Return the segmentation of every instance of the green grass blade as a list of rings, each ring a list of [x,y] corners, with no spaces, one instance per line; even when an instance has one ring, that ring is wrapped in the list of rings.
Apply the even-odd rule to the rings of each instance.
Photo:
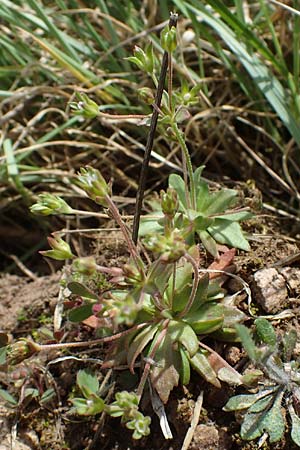
[[[292,112],[289,104],[287,100],[288,92],[283,86],[276,76],[274,76],[265,63],[261,61],[259,57],[254,52],[250,52],[246,46],[231,28],[221,20],[214,15],[198,1],[191,2],[198,5],[195,7],[189,3],[185,2],[186,7],[190,9],[196,16],[200,16],[210,27],[214,29],[245,68],[257,86],[269,102],[293,137],[298,145],[300,145],[300,128]],[[208,3],[220,6],[218,0],[208,0]],[[176,4],[178,5],[182,2],[175,0]],[[232,24],[236,25],[236,18]],[[251,42],[255,42],[252,36]]]

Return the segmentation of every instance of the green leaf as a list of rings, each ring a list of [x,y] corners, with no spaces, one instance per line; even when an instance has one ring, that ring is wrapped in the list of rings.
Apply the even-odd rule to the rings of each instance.
[[[71,401],[76,409],[77,414],[86,416],[95,415],[100,413],[104,410],[105,404],[103,400],[99,397],[94,395],[92,398],[87,399],[79,398],[75,398],[71,399]]]
[[[206,184],[202,179],[202,177],[201,179],[202,173],[205,167],[205,165],[201,165],[203,166],[200,166],[194,171],[193,176],[194,182],[196,189],[196,197],[198,194],[198,190],[197,190],[200,186],[201,181],[205,183]],[[200,87],[199,85],[197,93],[200,89]]]
[[[214,258],[218,258],[219,256],[216,243],[214,238],[205,230],[201,231],[199,231],[197,232],[201,241],[206,249]]]
[[[274,329],[271,323],[266,319],[262,318],[259,318],[254,321],[254,323],[256,326],[256,332],[260,341],[272,347],[275,347],[277,341],[277,337]]]
[[[200,278],[197,289],[194,301],[189,311],[190,314],[193,314],[194,311],[198,310],[200,306],[204,304],[207,300],[209,284],[209,274],[207,273]]]
[[[158,361],[158,365],[153,366],[150,376],[152,385],[156,390],[163,403],[167,403],[171,391],[174,387],[178,385],[179,379],[179,374],[181,367],[181,363],[179,353],[173,350],[173,341],[170,335],[168,333],[164,338],[155,355],[155,359]]]
[[[44,405],[45,404],[52,400],[56,395],[56,393],[54,389],[53,388],[49,388],[43,393],[40,399],[40,403]]]
[[[242,384],[242,377],[235,369],[227,367],[221,367],[223,368],[219,369],[217,375],[220,380],[225,382],[230,385],[237,386]]]
[[[72,322],[77,323],[81,322],[86,319],[92,315],[93,315],[93,304],[85,304],[85,305],[72,309],[68,314],[68,319]]]
[[[253,362],[257,362],[259,357],[258,349],[255,345],[254,341],[248,328],[243,325],[236,325],[236,327],[235,327],[244,347],[249,357]]]
[[[127,361],[130,369],[133,373],[135,360],[153,338],[158,329],[158,325],[148,325],[134,337],[133,341],[130,343],[127,355]]]
[[[289,411],[292,422],[291,437],[294,442],[300,447],[300,419],[296,413],[292,405],[289,405]]]
[[[78,386],[85,398],[87,398],[87,399],[92,395],[97,393],[99,389],[99,383],[97,377],[93,374],[86,370],[79,370],[77,374],[76,381]]]
[[[297,342],[297,331],[294,329],[292,329],[285,335],[283,339],[284,355],[284,360],[286,361],[290,361],[292,354],[295,348],[295,346]]]
[[[168,304],[172,306],[172,311],[177,312],[181,311],[185,306],[189,298],[191,292],[192,284],[192,275],[193,271],[190,263],[186,263],[181,267],[176,268],[175,277],[175,286],[173,282],[174,278],[173,275],[171,275],[166,293]]]
[[[10,405],[15,406],[18,404],[18,401],[7,391],[3,389],[0,389],[0,397],[5,401],[10,404]]]
[[[259,413],[265,410],[268,410],[269,406],[272,404],[273,400],[273,395],[271,394],[258,400],[252,405],[250,407],[248,411],[250,413]]]
[[[215,216],[216,220],[218,218],[223,219],[221,218],[231,221],[241,221],[249,219],[253,217],[253,214],[249,211],[240,211],[238,212],[226,213],[223,215],[218,216],[218,215]]]
[[[151,214],[151,217],[145,217],[141,218],[141,220],[139,230],[139,236],[145,236],[153,233],[157,233],[161,234],[163,230],[163,226],[158,223],[158,221],[164,217],[163,213],[162,212],[154,211],[154,212],[153,215]],[[153,216],[154,214],[157,218],[153,218]]]
[[[220,388],[221,386],[220,382],[217,377],[215,372],[212,368],[206,356],[200,351],[190,359],[190,362],[194,370],[200,374],[204,379],[215,386],[215,387]]]
[[[5,364],[6,361],[7,347],[4,347],[0,348],[0,366]]]
[[[270,438],[270,442],[278,442],[282,437],[284,433],[285,429],[285,423],[284,418],[282,412],[282,402],[284,391],[278,393],[272,408],[268,411],[262,423],[263,428],[268,432]]]
[[[216,219],[207,217],[201,214],[201,215],[198,214],[193,220],[194,227],[195,231],[201,232],[199,231],[204,230],[206,230],[208,227],[213,225]]]
[[[216,241],[222,244],[229,245],[232,247],[238,248],[246,251],[250,251],[250,246],[248,242],[243,235],[242,230],[240,226],[237,222],[233,222],[229,220],[218,218],[220,219],[215,219],[214,224],[207,229],[207,230]]]
[[[218,304],[214,302],[210,302],[203,305],[196,311],[190,312],[185,316],[183,320],[189,323],[195,332],[199,334],[204,334],[211,333],[222,327],[224,318],[223,310],[224,311],[223,306]]]
[[[179,372],[180,376],[180,380],[183,385],[187,385],[190,381],[190,361],[186,352],[184,348],[180,345],[179,346],[179,352],[181,360],[181,366]]]
[[[225,328],[230,328],[239,323],[243,322],[247,317],[245,313],[244,313],[236,307],[234,306],[228,306],[224,305],[223,308],[224,319],[223,326]]]
[[[199,348],[199,341],[197,336],[192,327],[187,324],[184,324],[178,340],[185,348],[191,357],[195,355],[197,352]]]
[[[237,192],[236,190],[228,189],[223,189],[219,191],[211,194],[210,195],[209,203],[206,207],[205,214],[208,215],[213,215],[224,212],[227,209],[235,202],[237,196]]]
[[[171,174],[169,177],[169,187],[170,187],[176,190],[178,197],[180,208],[180,210],[186,210],[187,206],[186,201],[186,192],[184,180],[177,174]]]
[[[97,300],[98,298],[98,296],[89,289],[80,283],[75,281],[71,281],[73,282],[68,283],[67,287],[72,293],[81,297]]]
[[[206,213],[206,209],[209,202],[210,201],[208,184],[203,180],[198,180],[200,181],[195,181],[196,193],[196,203],[197,211],[202,213]]]
[[[168,327],[168,334],[174,346],[174,342],[180,342],[185,348],[188,352],[191,357],[199,350],[199,343],[198,338],[191,326],[184,322],[180,321],[172,320]]]
[[[257,397],[256,394],[250,394],[246,395],[237,395],[233,397],[231,397],[223,408],[224,411],[234,411],[246,409],[248,408],[257,401]]]
[[[277,394],[272,407],[266,411],[262,411],[261,413],[250,413],[250,412],[246,414],[241,428],[241,437],[247,440],[251,440],[261,435],[265,432],[267,432],[269,436],[270,442],[278,442],[282,437],[284,433],[285,427],[285,422],[282,413],[281,407],[282,399],[284,394],[284,390],[280,390]]]

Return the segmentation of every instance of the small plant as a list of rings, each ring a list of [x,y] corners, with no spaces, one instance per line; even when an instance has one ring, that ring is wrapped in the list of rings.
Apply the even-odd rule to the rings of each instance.
[[[220,388],[218,375],[210,361],[210,352],[205,348],[201,348],[198,335],[214,334],[221,339],[235,339],[234,325],[244,320],[245,316],[236,306],[225,304],[225,292],[215,280],[210,280],[208,274],[200,278],[198,271],[199,256],[197,246],[188,247],[180,232],[175,226],[178,203],[175,190],[162,194],[163,220],[164,234],[149,236],[144,241],[145,247],[153,253],[154,261],[146,264],[139,254],[117,209],[110,196],[110,192],[99,172],[94,169],[88,168],[81,171],[78,177],[81,186],[94,201],[108,208],[123,232],[131,255],[130,261],[122,269],[99,267],[91,257],[75,259],[73,263],[73,280],[67,285],[73,294],[81,297],[83,303],[74,307],[69,313],[69,320],[76,322],[80,322],[95,314],[105,326],[107,338],[122,325],[128,327],[125,333],[119,333],[119,342],[114,345],[114,353],[103,365],[108,367],[127,363],[132,373],[138,357],[142,356],[146,362],[137,392],[140,398],[142,394],[145,382],[149,374],[152,382],[163,402],[167,402],[170,392],[180,381],[184,384],[189,383],[191,366],[209,382]],[[74,280],[80,272],[87,274],[90,279],[97,271],[112,275],[111,288],[103,292],[100,296],[82,283]]]
[[[71,401],[77,414],[87,416],[96,415],[104,411],[112,417],[121,417],[122,423],[125,423],[127,428],[133,431],[133,439],[139,439],[150,434],[150,430],[149,426],[151,421],[150,417],[144,416],[138,409],[139,400],[136,394],[127,392],[128,391],[117,392],[115,396],[116,401],[107,406],[100,395],[101,389],[97,377],[86,370],[80,370],[77,374],[77,385],[84,397],[80,398],[72,398]]]
[[[227,295],[217,278],[210,277],[208,273],[200,278],[199,271],[200,254],[194,239],[196,233],[204,245],[215,257],[220,257],[216,242],[227,244],[248,250],[249,246],[242,234],[238,221],[249,217],[249,212],[244,210],[229,210],[238,194],[231,189],[210,193],[207,185],[201,178],[203,166],[193,172],[190,156],[183,134],[178,125],[189,116],[187,108],[196,101],[199,87],[195,86],[190,91],[184,81],[179,91],[172,91],[172,53],[176,47],[176,31],[174,26],[168,26],[162,31],[161,41],[164,51],[161,74],[158,79],[155,72],[157,61],[150,46],[144,51],[135,47],[134,56],[130,60],[151,76],[157,91],[145,153],[149,158],[157,121],[162,131],[179,144],[182,151],[183,177],[172,174],[169,179],[169,188],[161,193],[158,216],[149,220],[150,231],[137,243],[140,209],[143,198],[145,174],[142,169],[132,235],[129,231],[112,199],[111,188],[99,171],[91,167],[82,168],[73,181],[94,202],[107,210],[122,232],[130,256],[127,264],[120,268],[99,266],[93,257],[76,258],[69,245],[58,232],[48,239],[52,249],[41,253],[45,256],[60,260],[71,260],[71,273],[65,283],[71,294],[65,304],[69,309],[65,315],[71,322],[80,323],[95,318],[99,338],[93,341],[63,343],[40,345],[28,340],[5,348],[9,364],[17,363],[42,350],[79,347],[108,343],[111,347],[101,368],[126,366],[133,374],[137,365],[141,367],[141,376],[135,392],[116,392],[114,404],[106,405],[96,376],[84,371],[78,371],[77,384],[83,396],[71,400],[77,413],[84,415],[94,415],[104,412],[114,417],[120,417],[126,427],[133,430],[133,437],[138,439],[149,434],[150,418],[143,416],[138,407],[147,381],[163,403],[167,403],[171,390],[180,383],[189,384],[191,369],[195,370],[207,381],[217,387],[221,387],[220,380],[235,384],[242,384],[242,377],[213,350],[202,342],[203,337],[210,335],[214,338],[226,341],[236,340],[235,325],[244,321],[245,316]],[[35,214],[47,215],[56,214],[83,214],[87,212],[74,209],[58,196],[43,193],[30,210]],[[70,104],[73,112],[89,119],[103,114],[100,107],[85,94],[78,94],[78,101]],[[164,90],[164,78],[168,68],[169,72],[168,91]],[[107,276],[109,280],[99,283],[98,275]],[[178,16],[171,14],[170,23],[176,23]],[[144,89],[142,93],[151,98],[150,92]],[[146,155],[142,168],[148,166]],[[60,304],[60,316],[64,310]]]
[[[237,209],[231,209],[236,202],[238,191],[231,189],[224,189],[214,192],[210,192],[207,184],[201,177],[204,166],[197,169],[193,174],[193,184],[195,188],[195,192],[194,201],[190,191],[187,191],[185,182],[182,177],[176,174],[169,175],[169,188],[174,190],[177,194],[179,206],[175,221],[176,226],[180,229],[188,242],[193,243],[195,234],[199,237],[204,246],[214,257],[218,257],[217,243],[223,244],[242,249],[246,251],[250,249],[248,241],[245,239],[238,221],[249,219],[252,215],[247,208]],[[163,232],[161,218],[163,214],[161,202],[153,202],[153,213],[147,217],[143,218],[140,229],[140,235],[145,235],[156,232]]]
[[[300,377],[299,362],[292,358],[297,338],[296,330],[292,330],[279,340],[272,325],[266,319],[260,318],[255,321],[256,329],[255,338],[258,344],[256,344],[248,329],[242,325],[238,325],[237,329],[244,347],[255,367],[259,369],[257,389],[253,393],[233,396],[224,407],[224,411],[238,411],[242,413],[241,438],[247,440],[251,440],[262,436],[263,441],[268,437],[271,442],[277,442],[283,437],[286,426],[286,411],[291,419],[291,438],[300,448],[300,411],[299,407],[300,397]]]

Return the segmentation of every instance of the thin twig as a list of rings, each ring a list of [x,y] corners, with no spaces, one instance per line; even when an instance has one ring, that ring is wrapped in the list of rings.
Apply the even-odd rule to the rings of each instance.
[[[188,450],[189,446],[192,441],[195,430],[198,424],[202,408],[203,400],[203,391],[201,391],[195,404],[193,416],[190,426],[184,440],[181,450]]]
[[[145,152],[141,169],[138,189],[136,199],[136,208],[134,217],[133,226],[132,238],[135,244],[137,243],[140,218],[146,182],[149,163],[151,152],[153,145],[155,132],[159,115],[158,110],[160,106],[163,93],[166,75],[168,67],[168,53],[169,52],[165,51],[163,56],[161,69],[153,111],[151,119],[150,129],[148,135],[147,142],[145,148]],[[172,26],[176,27],[177,23],[177,14],[171,13],[169,23],[170,29]]]

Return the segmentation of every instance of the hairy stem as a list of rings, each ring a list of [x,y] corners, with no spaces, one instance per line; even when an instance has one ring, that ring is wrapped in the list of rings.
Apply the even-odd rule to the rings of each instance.
[[[113,217],[116,221],[120,228],[126,241],[129,251],[137,268],[140,269],[144,266],[143,265],[137,250],[137,248],[125,224],[122,219],[122,218],[118,209],[115,205],[111,198],[107,195],[106,200],[108,204],[109,209]]]
[[[41,344],[33,343],[34,347],[39,351],[56,349],[71,348],[85,347],[107,342],[111,342],[115,340],[119,339],[125,335],[129,334],[133,331],[143,328],[149,324],[146,323],[142,323],[132,327],[129,329],[118,333],[114,335],[101,338],[95,340],[80,342],[61,343],[53,344]]]
[[[193,175],[193,170],[190,156],[182,131],[180,131],[175,121],[172,125],[172,130],[173,130],[182,150],[184,155],[185,162],[183,162],[186,167],[188,173],[190,185],[191,203],[191,205],[192,209],[196,209],[196,193]]]

